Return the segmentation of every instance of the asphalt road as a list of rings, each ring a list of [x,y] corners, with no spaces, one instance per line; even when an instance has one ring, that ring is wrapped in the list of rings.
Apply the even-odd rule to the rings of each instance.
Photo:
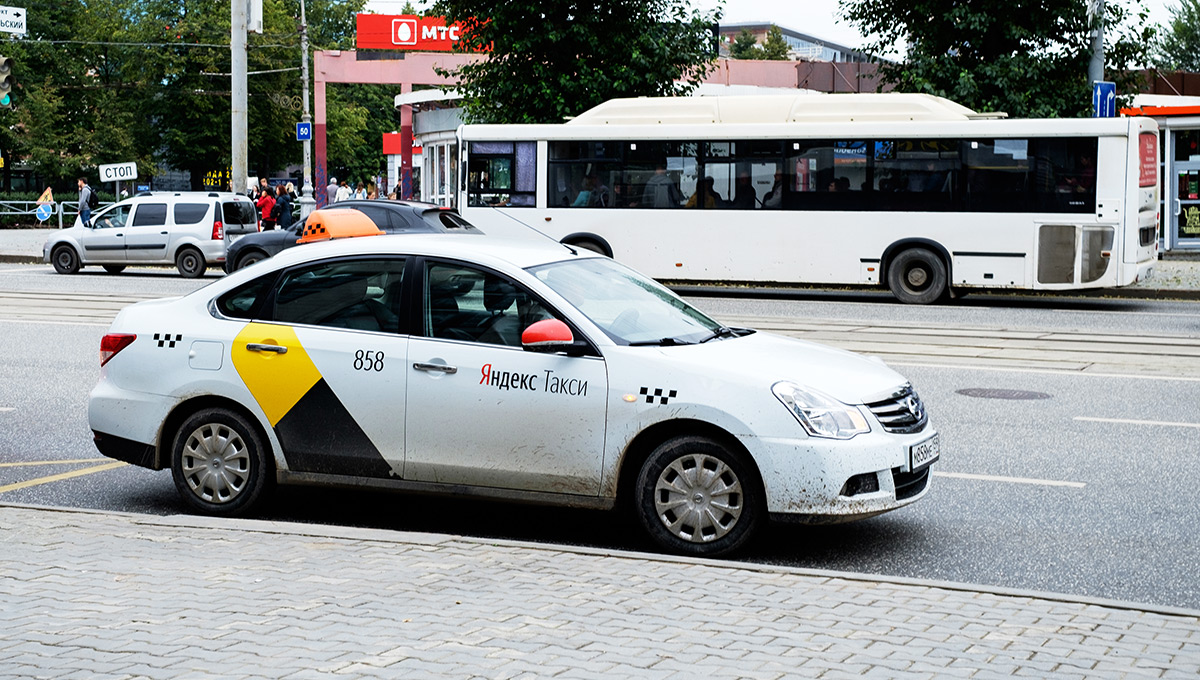
[[[921,392],[945,441],[931,495],[911,507],[863,522],[822,527],[772,526],[738,559],[1005,586],[1200,608],[1200,584],[1194,583],[1200,514],[1192,481],[1200,454],[1200,380],[1166,371],[1144,372],[1136,362],[1098,374],[989,364],[954,366],[892,361]],[[123,466],[108,469],[92,447],[86,421],[86,397],[98,374],[98,344],[106,328],[71,304],[48,318],[14,321],[12,291],[58,293],[46,299],[67,299],[74,295],[127,298],[183,293],[202,284],[181,280],[168,271],[59,277],[37,267],[0,266],[0,502],[73,506],[159,514],[184,512],[168,474]],[[640,549],[650,548],[629,520],[609,514],[386,494],[297,488],[280,490],[260,515],[268,518]],[[1122,331],[1143,337],[1200,338],[1200,304],[1094,300],[1023,304],[1010,302],[914,309],[886,301],[841,301],[816,296],[784,301],[699,299],[712,314],[788,319],[797,317],[1044,330]],[[974,388],[1033,391],[1043,398],[1016,400],[981,398],[960,393]]]

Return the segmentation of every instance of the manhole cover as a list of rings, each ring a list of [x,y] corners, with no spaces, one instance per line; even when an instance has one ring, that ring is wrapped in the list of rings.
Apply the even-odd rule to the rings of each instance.
[[[1042,392],[1009,389],[987,388],[965,388],[955,392],[968,397],[991,399],[1020,400],[1031,400],[1048,399],[1052,396]]]

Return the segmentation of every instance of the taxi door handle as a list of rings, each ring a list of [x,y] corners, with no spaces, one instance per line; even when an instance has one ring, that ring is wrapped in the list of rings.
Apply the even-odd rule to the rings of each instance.
[[[250,351],[261,352],[272,352],[280,354],[287,354],[288,348],[284,346],[256,343],[248,343],[245,348]]]
[[[456,367],[442,364],[422,363],[418,362],[413,364],[413,368],[416,370],[431,372],[439,372],[447,374],[454,374],[458,371]]]

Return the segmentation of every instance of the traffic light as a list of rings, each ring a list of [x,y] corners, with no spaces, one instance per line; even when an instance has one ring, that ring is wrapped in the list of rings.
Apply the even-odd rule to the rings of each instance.
[[[14,82],[12,74],[12,59],[4,56],[0,56],[0,108],[12,108],[11,90]]]

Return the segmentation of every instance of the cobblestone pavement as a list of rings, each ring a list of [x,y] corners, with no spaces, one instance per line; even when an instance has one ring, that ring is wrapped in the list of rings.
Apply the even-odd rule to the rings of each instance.
[[[969,587],[762,566],[385,531],[182,516],[168,518],[0,505],[0,677],[7,678],[581,678],[917,678],[1159,678],[1200,676],[1200,614],[1011,592],[980,592]]]

